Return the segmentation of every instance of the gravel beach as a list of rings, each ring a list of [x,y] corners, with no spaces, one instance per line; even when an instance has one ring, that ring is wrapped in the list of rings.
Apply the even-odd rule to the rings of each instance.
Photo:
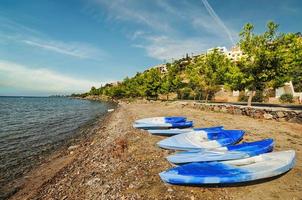
[[[19,190],[10,199],[144,199],[253,199],[262,200],[273,199],[302,199],[302,125],[293,123],[273,121],[223,113],[207,112],[183,106],[177,102],[157,102],[145,103],[120,103],[116,110],[108,115],[105,120],[101,120],[91,127],[92,134],[77,144],[68,148],[49,157],[45,163],[35,169],[19,182]],[[275,140],[275,150],[282,150],[295,149],[297,158],[295,167],[283,176],[268,181],[233,187],[192,187],[167,185],[160,180],[158,173],[172,167],[164,158],[174,151],[160,149],[155,144],[164,137],[149,135],[147,131],[137,130],[132,127],[133,121],[140,118],[156,116],[166,116],[169,115],[183,115],[194,121],[196,127],[223,125],[227,129],[242,129],[247,131],[243,141],[252,141],[271,137]]]

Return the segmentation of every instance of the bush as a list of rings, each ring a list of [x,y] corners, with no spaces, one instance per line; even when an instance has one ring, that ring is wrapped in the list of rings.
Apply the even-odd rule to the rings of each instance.
[[[291,94],[284,94],[280,96],[279,100],[283,103],[292,103],[293,101],[293,95]]]

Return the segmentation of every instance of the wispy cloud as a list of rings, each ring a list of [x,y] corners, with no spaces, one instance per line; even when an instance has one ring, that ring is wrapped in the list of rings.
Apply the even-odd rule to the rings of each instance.
[[[208,48],[215,46],[234,44],[232,36],[233,30],[225,26],[207,2],[204,2],[207,6],[203,11],[199,4],[188,1],[181,0],[177,1],[169,1],[155,0],[146,4],[142,3],[138,0],[131,0],[127,1],[121,0],[112,1],[102,0],[93,0],[94,4],[93,9],[88,9],[91,15],[95,16],[99,16],[95,10],[99,7],[102,11],[107,10],[107,20],[111,20],[112,24],[118,23],[119,27],[125,25],[122,29],[132,32],[132,34],[126,33],[135,44],[133,46],[145,49],[148,56],[160,60],[180,57],[187,53],[195,53],[204,51]],[[223,29],[228,34],[223,34]]]
[[[208,2],[207,0],[202,0],[203,5],[204,5],[208,12],[212,17],[217,24],[223,28],[228,36],[229,39],[234,46],[235,44],[235,43],[232,36],[231,32],[220,18],[216,13],[209,3]]]
[[[102,60],[106,55],[106,53],[102,50],[92,46],[84,43],[74,42],[70,43],[52,40],[44,40],[44,41],[40,39],[28,39],[26,40],[22,40],[24,43],[31,46],[40,48],[46,50],[51,51],[62,54],[75,57],[82,59],[87,59]]]
[[[122,21],[128,21],[147,26],[153,29],[160,31],[173,31],[173,29],[170,25],[170,24],[165,21],[163,21],[160,15],[157,16],[152,10],[140,7],[141,6],[140,1],[131,1],[117,0],[113,1],[103,0],[94,0],[95,3],[100,6],[103,7],[107,8],[108,14],[108,19],[110,20],[112,19]],[[99,16],[98,12],[90,7],[90,9],[86,9],[86,12],[89,12],[93,17],[97,17]]]
[[[174,59],[184,57],[187,52],[190,56],[192,52],[194,54],[199,54],[203,52],[205,48],[206,49],[211,47],[211,45],[207,42],[209,41],[202,40],[199,38],[181,39],[175,38],[175,39],[165,36],[148,36],[150,37],[146,37],[147,43],[143,45],[135,45],[135,47],[142,48],[146,50],[148,56],[163,61],[163,60],[167,61],[174,58]]]
[[[55,93],[66,94],[74,92],[84,92],[90,89],[91,86],[99,86],[105,82],[100,82],[84,80],[71,77],[67,75],[63,75],[45,68],[40,68],[36,69],[26,66],[4,60],[0,60],[0,86],[18,89],[24,89],[30,91],[40,92],[47,93]]]
[[[31,47],[39,48],[43,50],[51,51],[59,54],[66,55],[77,58],[82,59],[102,60],[109,55],[102,49],[98,48],[93,45],[82,42],[76,41],[68,42],[64,41],[56,40],[43,33],[39,31],[21,24],[12,20],[4,18],[5,17],[0,17],[0,42],[13,41],[21,44],[25,44]]]

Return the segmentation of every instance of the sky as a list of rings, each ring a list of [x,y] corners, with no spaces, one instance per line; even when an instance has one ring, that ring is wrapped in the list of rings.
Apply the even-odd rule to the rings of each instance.
[[[199,54],[212,47],[223,46],[230,48],[238,42],[238,34],[246,22],[254,23],[256,33],[264,32],[267,21],[272,20],[280,25],[279,32],[298,32],[302,30],[302,0],[255,0],[251,1],[241,0],[124,0],[14,0],[0,0],[0,95],[16,95],[41,96],[57,94],[67,94],[84,92],[89,90],[91,86],[99,87],[104,84],[120,80],[127,76],[131,77],[137,72],[141,72],[152,66],[182,57],[186,54]]]

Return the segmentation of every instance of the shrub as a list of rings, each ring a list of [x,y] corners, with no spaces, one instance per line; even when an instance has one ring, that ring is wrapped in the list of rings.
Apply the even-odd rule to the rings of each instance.
[[[291,94],[284,94],[280,96],[279,100],[283,103],[292,103],[293,101],[293,95]]]

